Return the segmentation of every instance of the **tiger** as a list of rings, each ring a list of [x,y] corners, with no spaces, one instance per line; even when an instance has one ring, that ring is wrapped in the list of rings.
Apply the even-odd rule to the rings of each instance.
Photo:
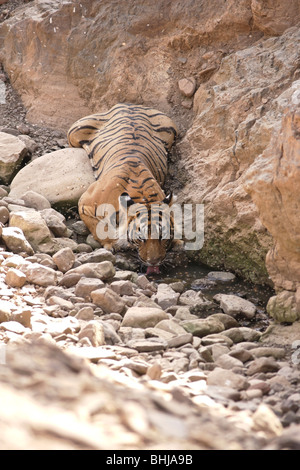
[[[139,259],[147,268],[147,273],[159,272],[159,267],[165,259],[167,252],[179,243],[174,237],[174,220],[170,217],[169,238],[163,236],[162,218],[159,212],[160,205],[171,207],[175,200],[172,192],[164,193],[163,188],[167,173],[167,160],[178,133],[175,123],[163,113],[157,110],[139,105],[118,103],[106,112],[93,114],[80,119],[73,124],[67,134],[69,145],[73,147],[82,147],[88,154],[96,181],[81,195],[78,204],[79,215],[93,236],[103,247],[113,251],[126,247],[132,247],[137,249]],[[126,241],[120,241],[116,235],[106,239],[99,238],[99,223],[103,217],[96,209],[103,204],[109,204],[114,207],[118,226],[121,226],[121,212],[126,210],[128,216],[125,220]],[[150,213],[151,209],[157,224],[155,237],[150,230]],[[133,204],[139,209],[131,216],[130,208]]]

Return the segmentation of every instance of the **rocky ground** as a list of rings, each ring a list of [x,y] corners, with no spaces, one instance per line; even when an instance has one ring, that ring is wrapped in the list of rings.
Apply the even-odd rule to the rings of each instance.
[[[151,279],[142,274],[134,258],[111,254],[97,245],[77,216],[76,209],[62,214],[53,209],[45,198],[30,190],[18,199],[9,196],[10,188],[8,183],[0,187],[0,384],[0,449],[180,449],[184,450],[201,449],[300,449],[300,381],[299,324],[258,326],[262,320],[266,321],[266,311],[259,305],[229,291],[235,277],[229,273],[213,272],[189,285],[184,277],[173,283],[160,278]],[[6,85],[6,100],[0,107],[0,143],[10,136],[13,145],[23,143],[19,149],[23,165],[45,153],[63,148],[67,145],[65,133],[27,123],[25,109],[10,85],[5,72],[0,70],[0,81]],[[0,1],[0,20],[7,18],[11,10],[23,2],[14,1],[4,3]],[[222,286],[213,299],[207,295],[209,287]]]
[[[275,345],[274,337],[240,324],[256,315],[256,305],[237,296],[221,294],[212,303],[199,290],[185,290],[184,282],[158,284],[133,271],[117,268],[120,263],[112,254],[101,248],[76,254],[69,248],[64,248],[52,256],[45,254],[15,254],[3,247],[1,252],[0,357],[1,402],[0,419],[2,429],[0,447],[14,449],[32,448],[69,449],[300,449],[299,415],[299,353],[287,344]],[[221,274],[209,274],[208,281]]]
[[[115,255],[98,246],[91,238],[82,222],[73,219],[67,222],[63,215],[48,206],[47,201],[33,191],[26,192],[23,199],[13,200],[2,186],[0,214],[2,220],[0,282],[0,378],[1,382],[0,419],[2,430],[0,448],[97,449],[300,449],[299,368],[298,341],[278,341],[272,324],[265,332],[251,326],[263,314],[257,305],[237,295],[220,293],[209,299],[204,292],[217,282],[226,284],[234,282],[234,274],[211,272],[205,277],[194,281],[193,290],[188,287],[185,280],[169,283],[152,280],[141,274],[132,260],[121,254]],[[50,234],[43,243],[46,228]],[[298,337],[295,323],[293,330]]]

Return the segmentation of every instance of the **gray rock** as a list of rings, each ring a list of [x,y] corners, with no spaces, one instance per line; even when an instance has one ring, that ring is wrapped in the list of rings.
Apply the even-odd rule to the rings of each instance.
[[[57,247],[49,229],[46,224],[44,220],[38,211],[32,210],[13,212],[11,214],[9,223],[10,227],[16,227],[20,228],[23,232],[26,238],[32,247],[34,251],[38,251],[46,253],[52,254],[57,251]]]
[[[231,281],[235,279],[235,275],[231,273],[227,272],[222,272],[215,271],[208,273],[207,277],[212,280],[218,281],[227,282]]]
[[[115,263],[115,257],[112,252],[103,248],[98,248],[92,252],[83,254],[77,257],[77,259],[81,264],[88,263],[99,263],[103,261],[109,261],[113,263]]]
[[[102,280],[95,278],[88,278],[82,277],[76,285],[75,290],[75,295],[83,298],[87,301],[91,301],[91,294],[92,292],[105,286],[104,282]],[[71,274],[69,275],[73,275],[75,274]]]
[[[225,329],[229,329],[231,328],[238,327],[239,325],[238,321],[233,317],[229,315],[221,313],[218,313],[210,315],[210,318],[214,318],[222,322],[223,324]]]
[[[175,314],[174,317],[175,319],[184,321],[185,320],[195,320],[199,318],[195,315],[190,313],[190,311],[189,307],[184,307],[182,306],[177,309]]]
[[[167,343],[160,340],[155,341],[155,340],[138,339],[136,340],[131,340],[127,343],[128,347],[135,349],[139,352],[152,352],[159,351],[163,350],[167,348]]]
[[[105,338],[103,325],[100,322],[96,321],[91,321],[81,329],[78,335],[79,339],[86,338],[88,338],[91,343],[93,347],[98,347],[105,344]]]
[[[115,274],[115,269],[113,265],[110,261],[105,261],[98,263],[86,263],[73,269],[69,270],[69,274],[76,273],[86,277],[93,278],[97,278],[103,280],[108,280],[113,278]]]
[[[186,333],[184,334],[180,334],[168,340],[168,347],[171,348],[177,348],[186,344],[194,342],[193,341],[193,335],[190,333]]]
[[[74,309],[74,306],[72,302],[68,300],[62,298],[58,296],[52,295],[54,296],[50,296],[47,300],[47,304],[50,305],[56,305],[61,309],[69,311]]]
[[[52,258],[55,263],[57,267],[61,272],[65,273],[70,270],[73,266],[75,261],[75,256],[73,252],[70,248],[66,247],[68,248],[63,248],[54,254]]]
[[[220,344],[225,346],[230,347],[234,344],[232,340],[228,337],[221,333],[219,334],[214,334],[208,335],[202,338],[201,340],[201,344],[205,346],[210,345]]]
[[[238,359],[233,357],[228,354],[224,354],[220,356],[215,360],[215,364],[221,368],[230,370],[234,368],[235,367],[243,367],[243,362]]]
[[[193,307],[200,305],[200,306],[206,303],[206,301],[201,293],[193,290],[187,290],[187,291],[180,295],[179,304],[188,306]]]
[[[234,316],[241,314],[245,316],[248,319],[252,319],[255,315],[256,310],[256,306],[251,302],[237,296],[233,295],[222,294],[218,294],[213,298],[220,303],[220,307],[226,314]]]
[[[208,349],[211,353],[213,360],[215,361],[221,356],[230,352],[230,349],[226,346],[223,344],[217,344],[219,343],[208,346],[207,347]]]
[[[140,275],[136,280],[136,282],[137,286],[144,290],[156,291],[155,290],[155,289],[152,282],[151,283],[145,275]]]
[[[186,334],[186,330],[180,325],[176,321],[168,319],[169,320],[163,320],[156,324],[156,328],[159,328],[171,333],[175,335],[184,335]]]
[[[86,226],[83,221],[80,220],[75,222],[71,225],[72,230],[79,235],[83,236],[87,236],[89,235],[89,231],[87,227]]]
[[[22,272],[19,270],[14,268],[10,268],[7,272],[5,278],[5,282],[11,287],[21,288],[26,282],[26,275]]]
[[[295,292],[288,291],[284,290],[276,295],[271,297],[268,302],[267,307],[267,312],[276,322],[280,323],[289,322],[293,322],[298,321],[300,317],[298,303],[295,296]]]
[[[51,205],[49,201],[45,197],[40,194],[35,192],[36,191],[29,190],[24,193],[21,197],[21,198],[24,202],[26,207],[34,208],[34,209],[39,211],[40,210],[51,208]]]
[[[46,223],[47,226],[51,231],[55,237],[67,237],[70,233],[70,232],[68,228],[65,223],[65,217],[60,213],[54,209],[52,208],[47,208],[39,211],[42,217]]]
[[[0,179],[2,183],[6,184],[10,183],[11,179],[19,167],[23,160],[27,152],[26,145],[17,137],[0,131]]]
[[[134,290],[133,289],[134,285],[131,281],[127,280],[121,280],[119,281],[115,281],[110,284],[110,288],[116,292],[117,294],[122,296],[125,295],[130,296],[134,294]]]
[[[236,328],[231,328],[223,332],[223,335],[228,337],[229,338],[235,343],[237,343],[245,341],[258,341],[260,338],[262,334],[259,332],[250,328],[244,327],[238,327]]]
[[[0,223],[2,223],[4,225],[8,222],[9,218],[9,210],[4,206],[0,206]]]
[[[78,320],[83,320],[87,321],[95,319],[94,318],[94,311],[92,307],[86,306],[88,307],[84,307],[80,308],[75,316]]]
[[[262,347],[252,348],[251,351],[251,356],[252,354],[255,358],[271,356],[275,358],[276,359],[280,359],[284,358],[286,353],[284,349],[285,348],[270,347],[264,346],[266,347]]]
[[[253,375],[259,373],[276,372],[281,368],[273,357],[261,357],[256,359],[252,362],[250,364],[247,371],[247,375]]]
[[[46,266],[43,266],[37,263],[29,263],[20,267],[20,269],[25,273],[27,281],[37,285],[46,287],[47,286],[52,286],[57,284],[58,276],[56,271]]]
[[[68,148],[49,153],[38,158],[20,170],[11,183],[11,190],[10,195],[13,197],[21,197],[25,192],[34,188],[34,191],[44,196],[50,203],[62,206],[76,205],[80,197],[87,188],[95,181],[91,166],[87,154],[83,149],[75,148]],[[80,167],[80,172],[77,171]]]
[[[195,336],[202,337],[224,331],[224,327],[223,323],[216,319],[207,318],[205,319],[200,319],[189,321],[191,320],[182,321],[180,324],[187,332],[192,334]]]
[[[0,330],[4,330],[12,333],[19,334],[24,334],[24,333],[29,330],[20,323],[15,321],[6,321],[8,322],[4,322],[0,323]]]
[[[180,293],[176,293],[168,284],[158,284],[157,292],[152,298],[161,308],[165,310],[168,308],[177,304]]]
[[[109,288],[107,287],[92,291],[91,294],[92,301],[98,306],[106,313],[119,313],[121,314],[125,312],[126,306],[125,302],[121,299],[119,295]]]
[[[34,252],[32,247],[25,237],[25,236],[21,228],[15,227],[3,227],[1,236],[4,242],[8,249],[17,254],[23,252],[32,255]]]
[[[4,300],[0,300],[0,323],[4,322],[8,322],[10,318],[14,305],[10,302]]]
[[[212,385],[217,386],[228,387],[232,388],[236,390],[245,390],[249,386],[247,379],[240,375],[233,372],[232,371],[217,367],[207,375],[207,385]]]
[[[127,310],[122,323],[122,327],[145,328],[154,327],[158,323],[163,320],[168,319],[168,316],[162,309],[158,308],[132,307]]]

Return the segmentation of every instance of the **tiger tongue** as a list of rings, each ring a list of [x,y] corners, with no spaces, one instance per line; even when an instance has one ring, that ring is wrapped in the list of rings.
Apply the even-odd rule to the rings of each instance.
[[[160,271],[159,266],[148,266],[147,268],[146,275],[153,274],[160,274]]]

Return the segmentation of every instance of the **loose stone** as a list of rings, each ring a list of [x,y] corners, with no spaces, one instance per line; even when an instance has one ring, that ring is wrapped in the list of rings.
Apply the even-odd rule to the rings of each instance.
[[[37,285],[46,287],[47,286],[52,286],[57,284],[58,278],[57,272],[51,268],[41,265],[37,263],[31,263],[25,265],[21,267],[22,271],[26,274],[27,281]]]
[[[5,206],[1,206],[0,209],[0,224],[1,222],[4,226],[8,221],[9,217],[9,211]]]
[[[231,281],[235,279],[235,275],[231,273],[227,272],[223,272],[213,271],[214,272],[209,272],[207,276],[209,279],[217,281],[227,282]]]
[[[119,295],[123,296],[124,295],[130,296],[134,294],[133,286],[135,285],[131,282],[132,281],[127,280],[117,280],[119,281],[115,281],[110,284],[110,288]]]
[[[91,301],[91,294],[92,292],[105,286],[104,282],[102,280],[95,278],[81,278],[77,284],[75,288],[75,295],[83,298],[87,301]]]
[[[223,336],[224,335],[228,337],[235,343],[237,343],[245,341],[257,341],[261,338],[261,333],[250,328],[244,327],[240,327],[236,328],[231,328],[223,332]]]
[[[124,313],[126,306],[125,302],[121,299],[119,295],[115,293],[112,289],[107,287],[92,291],[91,294],[92,301],[98,306],[106,313],[113,313],[111,312],[120,313]],[[109,261],[104,263],[110,263]]]
[[[127,310],[122,323],[122,327],[144,328],[153,327],[162,320],[168,319],[168,316],[162,309],[156,308],[132,307]]]
[[[184,78],[179,80],[178,82],[178,86],[180,91],[184,96],[189,98],[192,97],[195,92],[196,88],[196,82],[194,78],[192,77],[187,77],[189,78]]]
[[[229,370],[227,370],[217,367],[207,375],[207,385],[213,385],[229,387],[238,390],[244,390],[248,387],[248,383],[246,379],[241,375],[235,373]]]
[[[129,347],[135,349],[140,352],[152,352],[159,351],[163,350],[167,348],[167,343],[165,342],[152,340],[148,340],[144,339],[146,340],[130,340],[127,344]]]
[[[90,321],[89,323],[82,328],[78,335],[79,339],[85,338],[89,339],[92,345],[92,346],[97,347],[105,344],[105,338],[104,331],[103,327],[101,323],[97,321]]]
[[[234,295],[221,294],[217,294],[214,298],[215,300],[220,302],[220,306],[225,313],[229,315],[235,316],[239,314],[243,315],[248,319],[252,319],[255,315],[256,307],[253,303]]]
[[[26,282],[26,275],[18,269],[12,268],[7,271],[5,278],[5,281],[9,286],[14,287],[21,288]]]
[[[66,247],[68,248],[63,248],[53,255],[53,260],[60,271],[64,273],[68,271],[73,267],[75,260],[75,256],[73,252],[70,248]]]
[[[115,269],[113,265],[110,261],[104,261],[99,263],[87,263],[72,269],[69,272],[69,274],[74,273],[79,274],[86,277],[93,278],[97,278],[103,280],[109,280],[113,278],[115,274]]]
[[[224,354],[220,356],[219,356],[217,360],[215,362],[216,365],[224,369],[232,370],[234,367],[243,367],[243,362],[238,359],[233,357],[228,354]]]
[[[170,307],[177,304],[180,293],[176,293],[169,285],[165,284],[159,284],[158,286],[157,293],[152,297],[155,302],[164,310],[165,310]]]
[[[4,242],[8,249],[15,253],[20,253],[24,252],[30,255],[34,253],[34,252],[32,247],[25,237],[23,232],[21,228],[15,227],[3,227],[1,236]]]
[[[196,336],[202,337],[213,334],[222,332],[224,329],[224,325],[220,321],[216,319],[207,318],[205,319],[200,319],[192,321],[189,320],[181,322],[181,326],[188,332]]]
[[[4,300],[0,300],[0,323],[9,321],[13,307],[14,307],[12,303]]]
[[[280,367],[273,357],[261,357],[259,358],[254,360],[249,366],[247,371],[247,375],[252,375],[263,372],[263,373],[270,372],[277,372],[280,368]]]

